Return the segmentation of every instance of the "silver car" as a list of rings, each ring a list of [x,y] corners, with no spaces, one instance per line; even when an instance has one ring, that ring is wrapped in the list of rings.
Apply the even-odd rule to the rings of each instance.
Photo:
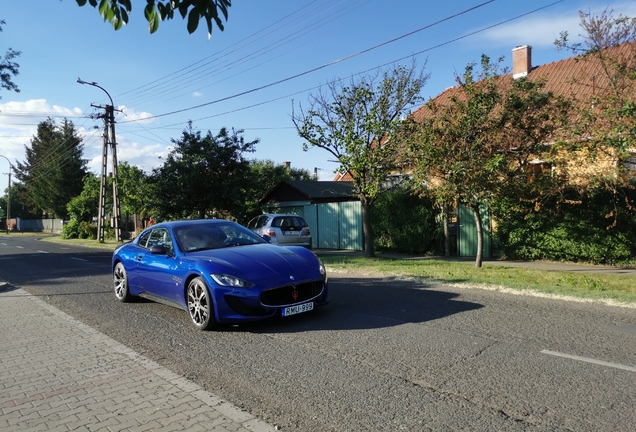
[[[311,249],[312,245],[312,240],[309,227],[307,223],[301,216],[294,214],[263,214],[252,219],[247,225],[249,229],[261,236],[268,236],[268,239],[271,244],[277,244],[283,246],[302,246]]]

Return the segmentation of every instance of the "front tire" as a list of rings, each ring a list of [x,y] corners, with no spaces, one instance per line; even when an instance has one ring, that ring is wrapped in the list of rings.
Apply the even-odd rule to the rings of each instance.
[[[198,276],[190,281],[186,291],[186,295],[188,310],[193,323],[199,330],[209,330],[217,326],[218,324],[214,316],[214,306],[212,298],[208,289],[203,279]]]
[[[126,270],[121,262],[118,262],[115,267],[113,273],[114,289],[116,298],[122,302],[127,302],[131,301],[132,297],[130,293],[129,288]]]

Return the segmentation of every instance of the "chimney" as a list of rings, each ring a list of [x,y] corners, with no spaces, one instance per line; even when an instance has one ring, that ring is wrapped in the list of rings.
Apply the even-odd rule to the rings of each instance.
[[[512,50],[512,68],[513,78],[516,79],[526,77],[532,68],[532,61],[531,56],[532,46],[527,45],[517,47]]]
[[[291,163],[290,161],[286,161],[284,162],[283,163],[283,167],[286,168],[291,168]]]

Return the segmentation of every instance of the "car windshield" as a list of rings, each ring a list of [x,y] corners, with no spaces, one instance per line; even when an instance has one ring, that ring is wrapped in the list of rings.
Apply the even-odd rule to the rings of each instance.
[[[260,237],[241,225],[231,222],[222,223],[216,222],[203,222],[199,224],[190,224],[185,226],[174,228],[175,236],[181,250],[185,252],[193,252],[234,246],[253,245],[267,242]]]

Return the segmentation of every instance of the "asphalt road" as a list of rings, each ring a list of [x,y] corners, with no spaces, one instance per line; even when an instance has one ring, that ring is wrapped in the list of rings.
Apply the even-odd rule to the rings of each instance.
[[[111,288],[110,251],[69,247],[18,235],[0,238],[0,276],[168,368],[285,431],[372,431],[477,430],[535,431],[636,431],[636,310],[593,303],[572,302],[473,289],[465,289],[360,275],[330,275],[331,304],[312,313],[211,332],[195,331],[185,311],[146,301],[124,304],[117,302]]]

